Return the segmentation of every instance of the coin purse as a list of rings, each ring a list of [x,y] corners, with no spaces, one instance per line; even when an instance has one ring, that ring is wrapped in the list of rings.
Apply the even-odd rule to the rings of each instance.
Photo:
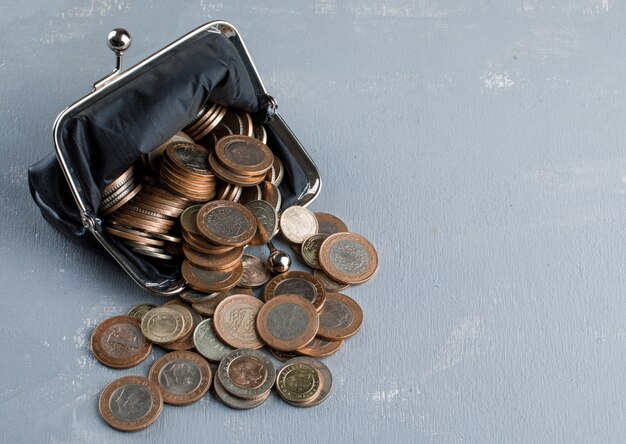
[[[43,216],[53,227],[93,250],[106,250],[137,283],[150,292],[163,295],[174,295],[186,287],[180,279],[179,264],[138,255],[104,231],[98,213],[101,197],[100,190],[140,157],[158,147],[193,120],[207,101],[250,112],[255,122],[264,124],[268,134],[268,145],[284,164],[285,176],[279,188],[283,198],[282,209],[294,204],[307,206],[320,192],[321,182],[318,170],[306,151],[278,113],[276,101],[267,93],[239,33],[229,22],[214,21],[197,28],[124,72],[120,70],[123,50],[110,43],[117,56],[117,66],[115,71],[94,85],[94,91],[64,110],[56,119],[53,129],[55,152],[29,167],[29,185],[31,193]]]

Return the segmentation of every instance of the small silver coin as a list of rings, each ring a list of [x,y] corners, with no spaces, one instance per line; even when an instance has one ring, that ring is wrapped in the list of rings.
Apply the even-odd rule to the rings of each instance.
[[[219,362],[230,353],[234,349],[223,343],[215,333],[212,324],[212,319],[210,318],[201,322],[196,328],[193,335],[194,346],[199,353],[209,360]]]

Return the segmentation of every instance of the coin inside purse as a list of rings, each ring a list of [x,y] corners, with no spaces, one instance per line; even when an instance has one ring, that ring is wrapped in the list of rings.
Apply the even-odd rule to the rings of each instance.
[[[224,34],[208,30],[187,38],[183,38],[128,70],[108,85],[80,100],[60,114],[55,124],[55,140],[57,152],[32,165],[29,171],[29,183],[32,195],[46,220],[58,230],[82,243],[89,248],[102,251],[102,247],[115,258],[135,281],[150,291],[163,294],[172,291],[180,280],[179,260],[165,261],[140,255],[130,250],[115,237],[103,231],[98,211],[101,204],[101,190],[144,154],[151,152],[192,121],[207,101],[250,113],[258,124],[271,118],[264,103],[268,96],[259,87],[261,83],[238,47]],[[280,187],[284,207],[291,205],[310,189],[313,174],[302,162],[303,158],[310,160],[300,145],[294,150],[295,138],[280,117],[276,115],[276,121],[267,125],[268,145],[284,164],[285,174]]]

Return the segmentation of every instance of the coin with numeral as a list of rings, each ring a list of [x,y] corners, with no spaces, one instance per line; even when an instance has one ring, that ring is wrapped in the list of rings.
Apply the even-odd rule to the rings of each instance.
[[[359,284],[367,281],[374,275],[378,267],[378,256],[372,244],[363,237],[354,233],[337,233],[328,237],[323,243],[320,248],[318,260],[325,273],[332,279],[341,283],[348,284]]]

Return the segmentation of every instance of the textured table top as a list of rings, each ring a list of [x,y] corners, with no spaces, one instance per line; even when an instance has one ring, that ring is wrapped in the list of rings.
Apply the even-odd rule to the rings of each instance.
[[[322,0],[299,4],[286,1],[183,2],[112,0],[40,0],[28,3],[9,1],[0,3],[0,133],[3,137],[0,176],[1,317],[0,406],[2,442],[201,442],[623,442],[626,437],[626,312],[624,275],[626,200],[626,45],[624,5],[610,0],[501,1],[429,0]],[[96,323],[141,302],[160,302],[134,285],[113,262],[84,251],[46,224],[27,192],[26,167],[52,150],[51,125],[58,111],[89,91],[90,83],[112,70],[113,60],[104,39],[112,27],[127,27],[134,37],[126,62],[127,67],[198,25],[215,18],[230,20],[240,29],[270,93],[278,99],[282,114],[318,164],[325,186],[311,208],[339,215],[353,231],[366,235],[378,249],[381,267],[375,280],[347,291],[363,308],[366,320],[362,330],[337,354],[325,360],[336,380],[332,395],[315,409],[294,409],[274,395],[260,408],[240,413],[222,406],[212,395],[186,408],[165,407],[161,418],[147,430],[129,436],[110,429],[97,414],[99,390],[124,374],[145,374],[155,356],[135,369],[113,371],[96,362],[88,350],[88,338]]]

